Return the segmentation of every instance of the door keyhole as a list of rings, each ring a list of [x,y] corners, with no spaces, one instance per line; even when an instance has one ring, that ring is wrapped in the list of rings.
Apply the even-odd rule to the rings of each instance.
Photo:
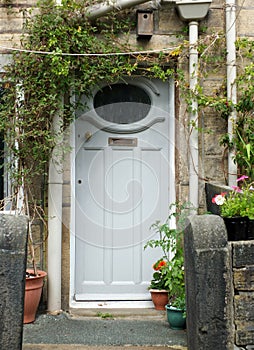
[[[80,178],[78,181],[78,184],[81,184],[82,182],[82,180]]]

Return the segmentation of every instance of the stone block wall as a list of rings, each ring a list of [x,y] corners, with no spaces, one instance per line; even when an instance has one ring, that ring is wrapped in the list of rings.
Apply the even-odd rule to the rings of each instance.
[[[185,261],[187,304],[187,316],[188,350],[254,350],[254,240],[233,242],[227,242],[227,234],[223,219],[217,215],[195,215],[189,218],[185,234]]]
[[[26,249],[27,243],[28,221],[25,216],[18,216],[6,214],[0,214],[0,316],[0,349],[22,350],[23,318],[23,308],[25,287]]]
[[[187,328],[188,350],[233,350],[233,316],[231,278],[231,268],[229,268],[231,261],[229,252],[227,248],[227,235],[222,218],[216,215],[194,215],[189,218],[185,234],[184,244],[185,252],[185,265],[187,308]]]
[[[234,294],[233,293],[234,310],[235,340],[236,346],[243,347],[247,349],[254,349],[254,240],[251,241],[231,242],[232,250],[232,271],[233,281],[232,279]]]

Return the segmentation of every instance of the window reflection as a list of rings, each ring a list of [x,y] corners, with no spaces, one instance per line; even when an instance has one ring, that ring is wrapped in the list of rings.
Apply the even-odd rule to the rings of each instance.
[[[113,123],[122,124],[130,124],[141,120],[145,118],[149,112],[151,107],[151,101],[149,95],[140,87],[134,85],[121,83],[123,84],[115,84],[111,86],[107,86],[103,88],[97,92],[94,98],[94,107],[98,115],[105,120]]]

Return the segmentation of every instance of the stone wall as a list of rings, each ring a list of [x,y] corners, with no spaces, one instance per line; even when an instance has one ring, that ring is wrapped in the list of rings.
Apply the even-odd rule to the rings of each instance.
[[[194,215],[188,219],[188,223],[185,233],[185,261],[187,304],[187,316],[188,350],[240,350],[244,349],[249,350],[254,349],[254,240],[248,241],[228,242],[226,229],[222,218],[217,215],[206,215],[200,216]]]
[[[233,279],[232,281],[234,289],[233,299],[234,303],[234,314],[235,336],[235,344],[241,348],[243,347],[247,349],[254,349],[254,240],[250,241],[230,242],[232,254],[232,265]]]
[[[23,317],[24,296],[25,288],[25,279],[27,235],[28,231],[28,219],[24,216],[19,216],[4,214],[0,214],[0,316],[0,349],[22,350]]]

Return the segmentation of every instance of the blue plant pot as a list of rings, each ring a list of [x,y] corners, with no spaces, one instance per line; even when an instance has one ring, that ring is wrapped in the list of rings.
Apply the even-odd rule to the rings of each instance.
[[[179,309],[174,307],[169,304],[166,305],[167,319],[168,321],[171,329],[176,330],[182,330],[186,328],[186,318],[184,315],[184,311],[183,309]]]

